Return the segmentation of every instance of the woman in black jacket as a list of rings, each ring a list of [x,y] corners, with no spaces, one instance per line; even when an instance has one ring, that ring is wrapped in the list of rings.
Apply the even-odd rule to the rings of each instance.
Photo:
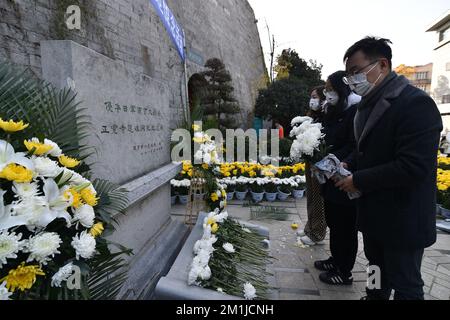
[[[323,272],[320,276],[320,281],[333,285],[349,285],[353,284],[352,271],[356,258],[358,247],[358,235],[356,225],[356,207],[354,202],[350,200],[347,194],[336,188],[334,182],[329,179],[322,189],[324,199],[326,223],[330,229],[330,244],[331,256],[328,260],[315,262],[315,267]],[[345,162],[353,153],[356,147],[353,123],[360,97],[351,92],[350,88],[343,82],[345,71],[338,71],[328,77],[325,92],[327,102],[323,124],[326,144],[330,154],[334,154],[341,162]]]

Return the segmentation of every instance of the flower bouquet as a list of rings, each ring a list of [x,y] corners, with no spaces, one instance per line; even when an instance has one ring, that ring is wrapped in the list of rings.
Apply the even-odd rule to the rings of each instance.
[[[296,161],[305,160],[314,163],[321,160],[327,153],[325,141],[325,136],[322,132],[322,124],[318,123],[313,123],[313,119],[309,117],[297,117],[292,120],[292,124],[293,128],[290,135],[295,139],[291,148],[291,158],[298,160]]]
[[[33,138],[22,141],[18,140],[14,134],[28,128],[28,123],[0,120],[0,127],[5,133],[5,139],[0,139],[0,286],[0,300],[17,299],[51,298],[52,293],[58,298],[59,290],[70,278],[79,276],[78,290],[87,285],[81,278],[81,272],[97,254],[98,245],[103,241],[99,237],[104,231],[103,218],[96,214],[95,208],[101,200],[92,182],[73,170],[81,165],[81,161],[64,155],[60,147],[52,140]]]

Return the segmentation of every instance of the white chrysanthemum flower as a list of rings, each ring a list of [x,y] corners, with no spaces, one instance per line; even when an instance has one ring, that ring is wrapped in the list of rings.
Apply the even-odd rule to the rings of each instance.
[[[7,231],[3,231],[0,235],[0,269],[3,264],[7,264],[7,259],[17,259],[17,253],[23,249],[25,245],[25,241],[21,241],[22,234],[17,235],[13,232],[9,234]]]
[[[39,188],[37,183],[21,183],[13,182],[12,190],[16,195],[19,199],[24,199],[22,200],[29,199],[35,197],[39,195]]]
[[[33,156],[32,159],[33,163],[35,167],[35,175],[44,177],[49,178],[54,178],[58,176],[63,170],[56,162],[46,157],[39,157]]]
[[[0,284],[0,301],[4,301],[9,300],[11,299],[9,298],[13,293],[8,291],[8,289],[6,287],[6,282],[4,282]]]
[[[215,289],[218,291],[216,292],[223,293],[224,293],[223,289],[219,287],[220,288]]]
[[[58,249],[62,241],[60,237],[57,233],[44,233],[31,238],[30,238],[27,245],[27,252],[31,252],[27,261],[28,262],[35,260],[41,264],[45,265],[53,258],[55,254],[59,254],[60,252]]]
[[[56,273],[52,276],[51,285],[53,287],[61,287],[62,282],[67,281],[68,278],[72,275],[74,270],[72,265],[74,264],[70,263],[60,268],[57,273]]]
[[[227,243],[223,245],[223,248],[226,252],[231,253],[235,253],[235,250],[233,245],[229,243]]]
[[[250,300],[252,300],[256,298],[257,297],[256,293],[256,289],[254,287],[251,283],[246,283],[244,286],[244,291],[243,289],[245,299]]]
[[[92,206],[86,205],[84,205],[79,208],[75,210],[74,217],[74,221],[78,221],[83,226],[86,228],[91,228],[94,224],[95,216],[95,212]]]
[[[82,232],[82,233],[72,238],[73,241],[71,243],[72,247],[76,250],[76,259],[79,260],[81,256],[81,258],[88,259],[92,258],[95,252],[96,246],[96,242],[94,237],[85,231]]]
[[[197,280],[199,277],[199,276],[203,269],[201,266],[193,263],[191,267],[190,271],[188,275],[188,284],[191,285],[197,285]]]
[[[62,155],[63,154],[61,148],[54,142],[48,139],[44,139],[44,144],[52,146],[52,148],[47,154],[52,156],[54,157],[58,157]]]

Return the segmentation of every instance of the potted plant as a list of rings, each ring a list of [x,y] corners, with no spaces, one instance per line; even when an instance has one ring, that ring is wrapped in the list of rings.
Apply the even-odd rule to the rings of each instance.
[[[233,200],[235,192],[235,185],[229,184],[227,186],[227,201],[229,201]]]
[[[281,185],[278,189],[278,199],[282,201],[286,201],[291,194],[292,188],[290,185]]]
[[[171,185],[171,205],[175,205],[177,198],[177,191],[175,186]]]
[[[235,195],[238,200],[243,200],[245,199],[248,192],[247,184],[238,183],[236,187]]]
[[[265,196],[266,200],[270,202],[274,202],[276,200],[277,196],[277,189],[278,185],[273,182],[269,182],[271,183],[266,184],[265,189]]]
[[[438,199],[441,204],[440,207],[440,212],[437,213],[447,219],[450,219],[450,191],[449,193],[447,189],[446,191],[439,191],[438,194]]]
[[[306,184],[304,183],[296,183],[296,185],[294,185],[292,192],[293,197],[296,199],[300,199],[304,197],[305,192],[306,188]]]
[[[259,184],[258,181],[255,181],[250,187],[251,195],[254,202],[258,203],[262,201],[264,197],[264,189],[260,182]]]

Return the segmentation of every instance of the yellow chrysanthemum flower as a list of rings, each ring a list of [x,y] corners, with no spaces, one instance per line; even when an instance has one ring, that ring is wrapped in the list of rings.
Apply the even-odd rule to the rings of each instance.
[[[208,217],[207,224],[208,225],[212,225],[216,223],[216,219],[212,217],[210,217],[209,219]]]
[[[291,223],[291,227],[293,230],[297,230],[299,227],[299,225],[297,223],[293,223],[292,225]]]
[[[103,233],[104,229],[103,223],[99,222],[99,223],[94,224],[92,228],[90,229],[89,233],[95,238],[99,236]]]
[[[200,131],[201,129],[199,125],[194,125],[196,124],[192,125],[192,129],[195,131]]]
[[[18,289],[23,292],[23,291],[31,289],[31,288],[36,281],[36,277],[39,275],[44,276],[45,274],[39,266],[35,265],[25,266],[25,262],[22,262],[20,266],[13,270],[10,270],[7,276],[1,279],[0,278],[0,282],[6,281],[6,287],[10,292],[14,292]]]
[[[219,227],[217,223],[214,223],[211,228],[211,232],[214,234],[218,232],[217,231],[219,230]]]
[[[202,168],[205,170],[208,170],[209,169],[209,165],[207,164],[202,164]]]
[[[226,197],[226,192],[223,188],[221,191],[223,199],[224,198]]]
[[[219,200],[219,198],[217,194],[215,193],[213,193],[210,198],[211,198],[212,201],[215,202]]]
[[[22,166],[15,164],[9,164],[6,168],[5,167],[1,173],[0,171],[0,177],[9,181],[13,181],[19,183],[28,183],[32,181],[33,175],[33,171],[29,170]]]
[[[8,133],[12,133],[24,130],[26,128],[30,125],[28,124],[24,124],[24,122],[23,121],[15,122],[13,120],[5,121],[4,122],[2,118],[0,118],[0,128],[4,130],[4,131]]]
[[[71,199],[72,197],[72,201],[71,206],[75,208],[80,208],[83,204],[82,198],[80,194],[75,190],[73,188],[69,188],[64,194],[64,197],[67,199]]]
[[[235,175],[235,177],[238,173],[238,170],[236,169],[234,170],[233,171],[233,175]]]
[[[36,155],[40,156],[45,154],[49,152],[49,151],[53,149],[53,146],[42,143],[41,143],[37,140],[25,140],[24,143],[25,146],[29,152],[32,152],[33,150],[33,154]]]
[[[82,162],[78,160],[64,155],[63,155],[59,157],[59,161],[61,165],[66,166],[64,167],[71,169],[69,168],[74,168],[78,166],[78,165]]]
[[[80,193],[81,196],[83,201],[87,204],[93,207],[97,205],[98,203],[99,198],[97,198],[95,194],[88,188],[84,188]]]

